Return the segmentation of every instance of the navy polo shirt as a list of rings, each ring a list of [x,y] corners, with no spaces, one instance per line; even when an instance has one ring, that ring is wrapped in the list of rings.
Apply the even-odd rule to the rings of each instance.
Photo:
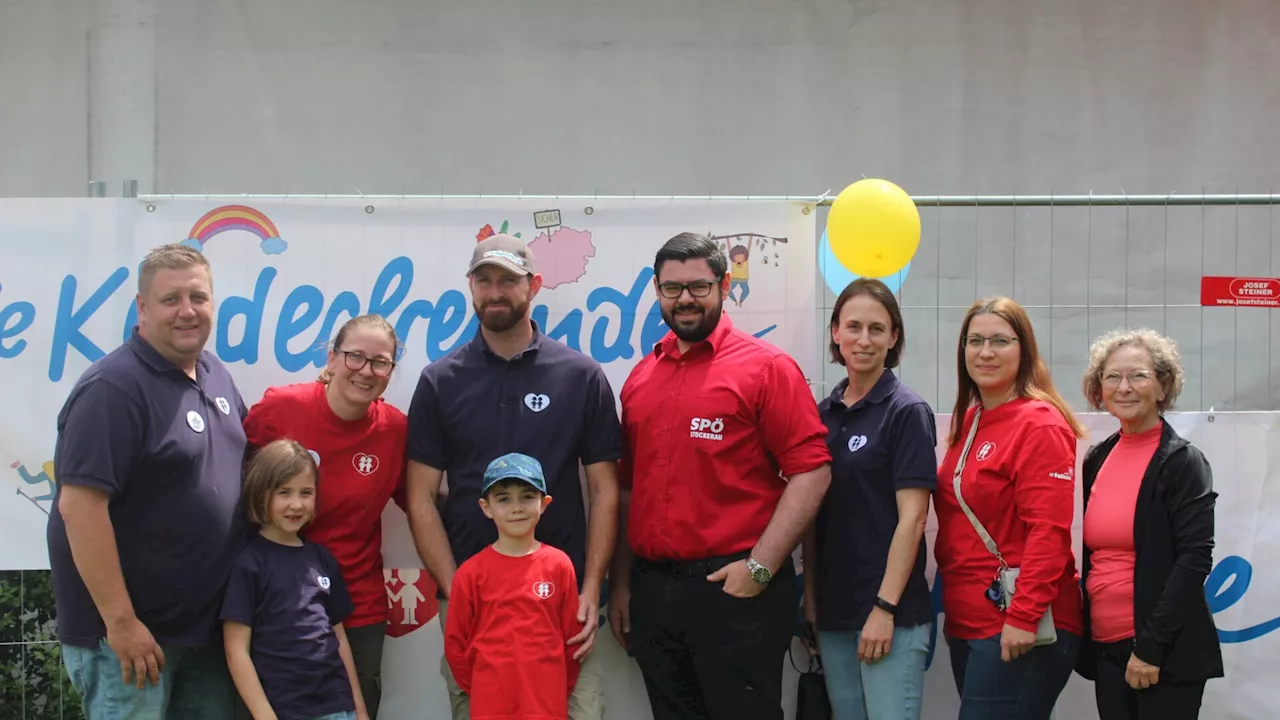
[[[849,381],[844,379],[818,407],[821,418],[828,430],[827,441],[832,457],[832,481],[818,515],[816,578],[819,629],[827,631],[860,631],[874,606],[885,572],[889,549],[898,521],[896,491],[907,488],[936,489],[936,420],[928,404],[886,370],[869,393],[848,409],[841,400]],[[927,546],[922,536],[913,569],[899,601],[895,624],[901,627],[913,627],[932,621],[932,610],[925,570]]]
[[[160,644],[201,645],[214,640],[223,586],[248,535],[239,500],[246,443],[242,423],[247,411],[231,375],[212,353],[205,351],[198,357],[195,381],[163,357],[135,331],[128,341],[89,367],[74,386],[59,415],[54,459],[57,492],[46,530],[61,641],[91,648],[105,635],[104,623],[74,563],[58,504],[63,486],[86,486],[106,493],[125,584],[136,614]]]
[[[553,498],[536,529],[536,538],[565,552],[574,564],[580,588],[584,578],[586,546],[586,515],[579,466],[620,459],[623,444],[615,397],[601,366],[594,359],[545,336],[534,323],[534,338],[526,350],[509,360],[492,353],[480,332],[469,342],[423,369],[408,411],[407,458],[446,472],[448,493],[440,512],[456,563],[461,564],[497,539],[497,529],[478,507],[484,470],[493,459],[512,451],[534,456],[543,466],[548,492]]]

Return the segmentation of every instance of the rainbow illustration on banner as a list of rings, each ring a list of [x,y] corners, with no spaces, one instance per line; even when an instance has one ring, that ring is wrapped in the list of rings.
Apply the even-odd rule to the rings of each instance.
[[[239,205],[228,205],[216,208],[203,215],[195,224],[183,244],[203,252],[204,246],[215,236],[226,231],[239,230],[252,233],[260,238],[260,247],[266,255],[277,255],[286,251],[287,245],[270,219],[256,209]]]

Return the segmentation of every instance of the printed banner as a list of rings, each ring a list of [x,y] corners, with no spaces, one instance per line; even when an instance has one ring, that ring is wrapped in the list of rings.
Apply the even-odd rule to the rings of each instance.
[[[463,276],[474,242],[496,231],[516,232],[534,248],[547,282],[535,302],[534,316],[545,332],[600,361],[616,393],[632,367],[665,332],[652,287],[652,254],[663,241],[681,231],[707,232],[720,240],[742,274],[726,307],[737,325],[789,351],[812,378],[825,360],[815,272],[817,245],[812,216],[793,204],[617,201],[553,205],[538,201],[261,202],[250,205],[187,201],[150,204],[129,200],[2,200],[0,206],[0,393],[0,569],[47,569],[45,526],[58,475],[52,461],[58,413],[72,385],[89,364],[121,343],[135,322],[136,267],[148,248],[178,240],[200,248],[211,260],[218,311],[209,347],[227,364],[250,405],[270,386],[313,378],[323,364],[324,346],[345,319],[368,311],[387,315],[407,349],[388,389],[389,402],[406,409],[420,368],[471,338],[477,328]],[[1224,645],[1228,678],[1210,683],[1201,717],[1254,718],[1273,715],[1280,694],[1268,680],[1269,661],[1280,655],[1280,576],[1264,558],[1280,556],[1280,413],[1192,414],[1173,414],[1170,421],[1209,456],[1219,496],[1214,569],[1205,587]],[[393,505],[384,512],[387,595],[393,610],[384,659],[383,718],[448,719],[448,700],[439,672],[442,650],[434,585],[416,557],[402,511]],[[598,643],[610,720],[639,720],[650,716],[640,673],[603,626]],[[937,626],[926,684],[924,718],[955,718],[958,700]],[[1054,717],[1064,720],[1096,719],[1091,685],[1073,676]],[[1095,443],[1116,427],[1108,415],[1083,415]],[[786,717],[792,718],[797,672],[784,661]],[[808,659],[797,641],[793,665],[805,669]],[[926,536],[931,547],[937,531],[932,516]],[[1081,517],[1077,499],[1076,551]]]
[[[735,278],[726,310],[740,328],[792,352],[810,378],[816,373],[814,216],[800,203],[713,204],[708,202],[598,201],[549,206],[543,201],[264,202],[252,205],[186,201],[146,203],[133,200],[0,200],[0,393],[6,407],[0,425],[0,569],[47,569],[45,524],[58,473],[52,462],[58,414],[72,386],[89,364],[122,343],[136,322],[137,267],[147,250],[164,243],[183,242],[204,252],[212,265],[216,306],[215,329],[207,345],[228,367],[250,406],[267,387],[315,378],[325,363],[327,344],[345,320],[364,313],[381,313],[392,323],[405,350],[385,396],[406,411],[421,368],[474,337],[478,325],[464,277],[476,242],[498,231],[518,235],[535,252],[544,281],[532,314],[545,333],[600,361],[616,394],[632,368],[667,331],[652,283],[654,253],[669,237],[688,231],[710,234],[745,271]]]

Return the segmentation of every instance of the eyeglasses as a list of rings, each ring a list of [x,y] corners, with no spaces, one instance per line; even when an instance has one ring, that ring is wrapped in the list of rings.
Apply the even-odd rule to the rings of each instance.
[[[970,334],[962,339],[962,345],[971,349],[980,349],[989,341],[993,349],[998,350],[1006,349],[1016,342],[1017,338],[1011,337],[1004,335],[996,335],[988,338],[977,334]]]
[[[345,366],[353,372],[358,372],[364,368],[367,363],[370,367],[374,375],[380,377],[387,377],[396,366],[395,362],[382,358],[370,358],[360,351],[338,351],[343,354]]]
[[[683,293],[687,289],[694,298],[701,298],[709,296],[716,285],[715,281],[700,280],[689,283],[668,282],[659,284],[659,290],[662,296],[668,299],[678,299]]]
[[[1154,379],[1154,375],[1150,371],[1142,370],[1137,370],[1127,374],[1123,374],[1116,372],[1110,372],[1103,375],[1102,380],[1103,384],[1109,387],[1118,387],[1123,381],[1127,379],[1130,386],[1135,388],[1147,385]]]

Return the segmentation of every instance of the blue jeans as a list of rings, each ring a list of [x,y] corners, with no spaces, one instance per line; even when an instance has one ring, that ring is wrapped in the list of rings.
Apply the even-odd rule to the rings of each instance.
[[[931,631],[931,623],[909,628],[895,628],[889,654],[877,662],[869,664],[859,661],[857,654],[861,633],[857,631],[820,631],[818,638],[828,694],[832,706],[833,720],[919,720],[922,704],[926,659],[928,655]]]
[[[214,643],[201,647],[161,646],[166,661],[158,684],[153,686],[148,678],[141,689],[124,683],[120,663],[116,655],[104,639],[100,639],[96,648],[88,648],[62,644],[62,658],[72,684],[81,696],[86,720],[225,720],[232,717],[235,690],[227,668],[222,643]]]
[[[1057,628],[1057,640],[1054,644],[1035,648],[1011,662],[1001,660],[1000,634],[973,642],[948,638],[953,676],[961,699],[960,720],[977,720],[991,718],[1006,720],[1049,720],[1052,710],[1074,669],[1081,642],[1080,636]]]
[[[314,720],[356,720],[356,715],[354,711],[345,711],[331,714],[316,718]]]

